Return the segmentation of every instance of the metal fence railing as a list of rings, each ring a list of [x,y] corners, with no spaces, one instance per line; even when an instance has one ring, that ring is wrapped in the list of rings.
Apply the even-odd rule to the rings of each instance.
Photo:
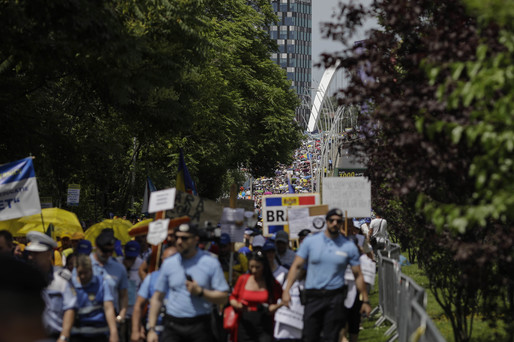
[[[412,300],[410,304],[410,311],[407,313],[409,317],[407,332],[408,337],[408,341],[413,342],[444,342],[446,341],[437,328],[424,309],[416,300]]]
[[[409,317],[408,313],[410,309],[411,302],[416,301],[422,308],[426,308],[427,298],[425,290],[417,284],[409,277],[401,273],[400,272],[399,294],[398,307],[396,320],[397,324],[397,336],[400,342],[408,342],[408,327]]]
[[[381,315],[374,326],[379,326],[386,321],[391,322],[391,326],[384,335],[388,336],[395,333],[388,341],[411,342],[440,342],[445,341],[435,325],[426,312],[427,297],[425,291],[422,287],[415,283],[413,279],[401,273],[401,267],[399,263],[399,259],[401,250],[399,245],[388,242],[384,250],[379,250],[377,254],[379,305],[372,313],[379,311]]]

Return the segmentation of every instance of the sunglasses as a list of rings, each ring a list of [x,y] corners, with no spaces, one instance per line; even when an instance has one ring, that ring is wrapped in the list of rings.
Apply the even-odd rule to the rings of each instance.
[[[101,249],[100,247],[100,252],[101,250],[102,254],[112,254],[114,251],[114,249]]]
[[[183,236],[175,235],[175,239],[177,240],[181,239],[183,241],[187,241],[193,237],[191,236]]]
[[[328,222],[334,222],[334,221],[338,224],[342,224],[343,222],[343,220],[341,219],[328,219]]]

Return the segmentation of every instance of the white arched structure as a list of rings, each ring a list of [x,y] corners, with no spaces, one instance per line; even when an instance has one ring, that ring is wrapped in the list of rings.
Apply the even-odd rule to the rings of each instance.
[[[307,130],[311,132],[315,130],[316,126],[322,106],[326,96],[327,91],[340,63],[339,59],[335,65],[325,70],[320,83],[316,91],[316,94],[312,106],[311,113],[309,119]]]

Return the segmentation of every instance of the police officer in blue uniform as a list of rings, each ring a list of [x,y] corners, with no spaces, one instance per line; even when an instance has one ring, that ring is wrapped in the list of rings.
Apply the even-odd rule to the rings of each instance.
[[[77,293],[77,318],[75,324],[72,329],[73,342],[118,342],[118,336],[113,299],[108,282],[101,277],[93,274],[91,259],[86,255],[78,255],[72,281]]]
[[[55,248],[57,248],[57,243],[50,237],[40,232],[32,231],[27,234],[27,238],[30,243],[25,249],[28,253],[28,259],[36,265],[47,277],[49,284],[42,293],[43,298],[46,306],[43,315],[43,322],[46,330],[50,337],[58,339],[60,341],[69,341],[71,328],[75,317],[76,301],[76,296],[73,288],[70,283],[71,277],[71,273],[65,269],[53,269],[52,262]]]
[[[211,316],[212,304],[222,305],[227,303],[229,286],[226,281],[219,261],[209,253],[197,248],[199,237],[199,231],[197,225],[181,224],[175,232],[176,242],[178,253],[164,261],[156,286],[156,290],[151,300],[149,319],[149,329],[147,337],[147,342],[158,342],[158,336],[155,330],[160,308],[163,302],[164,297],[167,296],[166,313],[164,320],[164,331],[161,337],[163,341],[184,342],[212,342],[213,334],[211,327]]]
[[[304,326],[302,333],[302,341],[308,342],[321,341],[320,336],[323,331],[323,341],[337,342],[339,338],[339,333],[346,323],[344,300],[346,296],[346,288],[344,280],[344,276],[347,265],[350,264],[357,287],[362,296],[363,302],[360,312],[369,315],[371,310],[364,280],[360,267],[359,252],[355,244],[340,233],[343,223],[343,212],[339,209],[331,209],[326,216],[326,228],[323,232],[308,236],[301,244],[287,278],[287,285],[283,292],[282,300],[287,306],[290,301],[290,290],[297,276],[307,263],[307,273],[305,285],[306,293],[306,300],[303,320]]]
[[[116,240],[112,229],[104,229],[95,240],[96,248],[95,252],[90,255],[94,274],[102,277],[108,282],[114,299],[114,306],[117,313],[116,319],[118,323],[123,323],[126,316],[128,305],[128,275],[124,266],[112,257]]]

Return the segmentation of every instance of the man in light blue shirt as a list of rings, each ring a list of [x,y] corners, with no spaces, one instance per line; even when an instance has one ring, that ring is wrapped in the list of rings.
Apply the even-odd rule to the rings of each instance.
[[[128,277],[127,272],[124,266],[113,258],[114,246],[115,241],[114,234],[112,229],[104,229],[96,239],[96,250],[90,256],[92,263],[94,275],[99,275],[109,284],[114,300],[114,305],[117,315],[116,319],[118,323],[122,323],[124,320],[126,315],[128,304]]]
[[[213,304],[223,305],[227,302],[229,288],[219,261],[208,253],[197,248],[199,231],[197,225],[181,224],[175,232],[178,253],[169,258],[163,263],[159,277],[155,286],[156,290],[151,300],[149,320],[148,342],[158,342],[158,337],[155,330],[158,314],[164,298],[166,295],[166,313],[164,321],[164,331],[161,337],[163,341],[185,342],[189,341],[196,342],[212,341],[212,332],[210,322],[210,315]]]
[[[363,277],[360,267],[358,250],[354,243],[340,233],[343,226],[343,212],[339,209],[331,209],[326,216],[326,228],[323,232],[309,236],[301,244],[287,278],[287,285],[283,292],[282,300],[288,307],[290,300],[290,295],[289,291],[296,279],[297,275],[307,263],[307,275],[305,286],[307,297],[304,313],[304,327],[302,333],[302,340],[308,342],[320,341],[321,332],[323,332],[323,341],[337,342],[339,338],[339,332],[346,323],[346,311],[344,307],[344,300],[346,296],[346,290],[344,276],[347,265],[350,264],[356,280],[356,285],[363,298],[363,304],[360,311],[369,315],[371,310]]]

